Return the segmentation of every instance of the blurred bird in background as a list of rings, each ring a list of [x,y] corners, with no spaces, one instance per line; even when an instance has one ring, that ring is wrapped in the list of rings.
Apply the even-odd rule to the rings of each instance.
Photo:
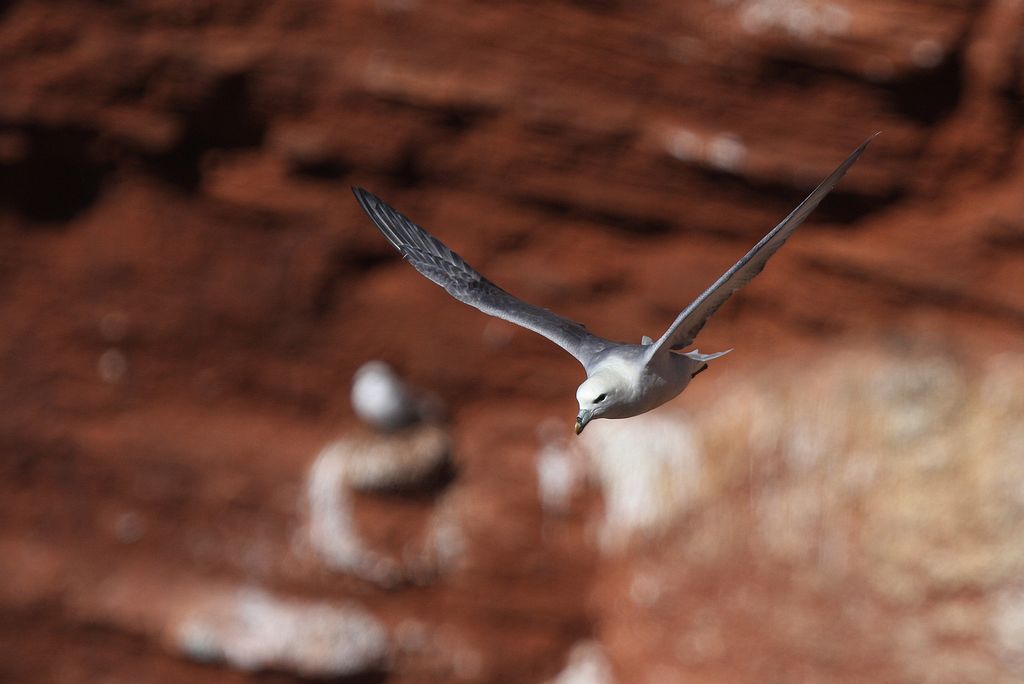
[[[436,416],[440,408],[438,399],[416,391],[407,385],[386,362],[374,360],[363,364],[354,374],[351,391],[351,404],[356,414],[364,423],[381,432],[392,432],[415,425],[429,416]]]

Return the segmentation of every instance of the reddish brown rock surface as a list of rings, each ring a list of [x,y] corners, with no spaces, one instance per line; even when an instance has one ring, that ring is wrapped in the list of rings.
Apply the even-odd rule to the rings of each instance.
[[[404,266],[358,209],[348,186],[372,189],[427,226],[503,287],[621,340],[654,335],[867,135],[883,132],[852,172],[752,287],[725,306],[701,337],[702,349],[737,347],[674,406],[693,413],[726,390],[740,407],[779,354],[788,370],[832,377],[834,347],[926,348],[971,369],[1024,343],[1024,158],[1021,153],[1023,7],[1017,3],[749,0],[693,2],[166,2],[13,2],[0,9],[0,608],[0,681],[247,681],[246,666],[273,682],[334,672],[368,682],[545,681],[561,672],[575,643],[596,641],[618,681],[1011,681],[1023,675],[1024,605],[1014,584],[1020,512],[1008,503],[961,527],[936,514],[919,519],[886,501],[940,500],[963,512],[999,498],[1000,458],[950,466],[933,491],[928,468],[885,471],[878,481],[893,497],[857,492],[814,520],[849,531],[850,563],[837,575],[818,549],[773,547],[770,513],[811,487],[831,498],[823,468],[751,471],[703,427],[704,456],[732,455],[658,538],[668,541],[609,551],[596,542],[602,497],[588,489],[561,517],[542,514],[537,492],[537,426],[549,415],[569,424],[580,371],[569,357],[534,335],[496,323],[452,300]],[[350,522],[368,542],[411,571],[394,585],[332,570],[307,546],[307,476],[320,448],[356,425],[347,403],[351,373],[369,358],[384,358],[451,406],[453,472],[412,491],[353,491]],[[343,670],[310,643],[346,633],[348,608],[380,627]],[[986,552],[957,548],[954,578],[900,555],[941,553],[947,544],[911,543],[926,538],[977,541]],[[266,623],[310,649],[269,652]],[[988,389],[934,394],[984,405]],[[1019,469],[1022,449],[1008,431],[1003,453]],[[434,543],[450,564],[409,554]],[[904,449],[853,440],[834,448]]]

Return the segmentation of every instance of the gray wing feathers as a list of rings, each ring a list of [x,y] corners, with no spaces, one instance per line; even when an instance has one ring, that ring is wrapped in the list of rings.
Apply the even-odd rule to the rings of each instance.
[[[586,368],[596,352],[614,344],[586,331],[583,326],[544,309],[527,303],[508,293],[482,276],[452,250],[374,195],[360,188],[352,189],[361,206],[382,233],[402,254],[417,271],[446,290],[454,298],[483,312],[529,329],[554,342],[574,356]]]
[[[648,361],[663,350],[690,345],[706,322],[729,297],[748,283],[763,270],[768,260],[785,242],[833,188],[875,137],[877,133],[862,144],[829,176],[824,180],[783,220],[743,257],[681,313],[660,339],[648,348],[647,357]]]

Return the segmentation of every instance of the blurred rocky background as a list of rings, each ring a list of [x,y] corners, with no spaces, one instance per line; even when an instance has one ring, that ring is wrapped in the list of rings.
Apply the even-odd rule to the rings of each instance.
[[[1024,4],[1018,2],[751,0],[516,2],[161,0],[27,1],[0,4],[0,682],[556,682],[564,684],[707,682],[1011,682],[1024,680],[1024,102]],[[359,210],[347,188],[363,184],[427,226],[505,288],[622,340],[658,335],[685,305],[795,205],[814,184],[875,130],[883,135],[756,282],[722,309],[699,339],[702,350],[736,347],[664,410],[629,421],[598,421],[578,440],[570,433],[581,369],[553,344],[456,303],[404,265]],[[447,409],[428,421],[381,433],[359,420],[348,399],[357,367],[376,359]]]

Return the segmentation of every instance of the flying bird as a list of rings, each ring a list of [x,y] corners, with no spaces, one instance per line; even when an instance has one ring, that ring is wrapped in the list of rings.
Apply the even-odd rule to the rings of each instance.
[[[708,362],[732,350],[704,355],[697,350],[685,351],[712,315],[732,295],[762,271],[766,263],[834,187],[872,141],[874,135],[859,146],[787,216],[682,312],[656,341],[644,335],[640,344],[619,343],[594,335],[582,325],[517,298],[483,277],[447,246],[374,195],[356,186],[352,189],[361,206],[382,233],[421,274],[442,287],[456,299],[490,315],[521,326],[546,337],[576,358],[588,375],[576,392],[579,409],[574,428],[577,435],[595,418],[628,418],[651,410],[679,395],[695,375],[707,368]]]

